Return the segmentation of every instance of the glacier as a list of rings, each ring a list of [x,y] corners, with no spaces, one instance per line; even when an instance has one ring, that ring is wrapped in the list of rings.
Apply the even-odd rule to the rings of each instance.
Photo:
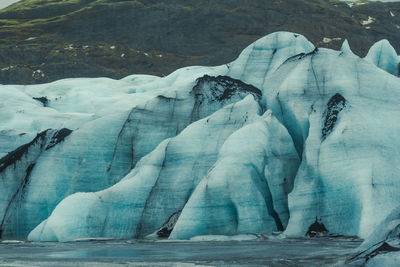
[[[398,76],[400,73],[399,63],[400,61],[395,49],[391,45],[388,40],[384,39],[374,44],[370,49],[368,53],[365,58],[367,60],[371,62],[380,68],[394,75]]]
[[[372,46],[365,59],[354,55],[346,39],[340,51],[317,48],[302,35],[286,32],[277,32],[264,37],[245,48],[234,62],[214,67],[194,66],[180,69],[165,77],[131,75],[121,80],[79,78],[32,86],[0,85],[0,173],[1,181],[0,214],[1,218],[0,233],[2,238],[25,238],[36,241],[69,241],[82,238],[148,238],[191,239],[197,236],[238,235],[282,230],[286,236],[304,236],[317,217],[331,233],[366,238],[388,219],[400,203],[400,182],[397,177],[400,170],[400,100],[399,58],[390,43],[384,40]]]

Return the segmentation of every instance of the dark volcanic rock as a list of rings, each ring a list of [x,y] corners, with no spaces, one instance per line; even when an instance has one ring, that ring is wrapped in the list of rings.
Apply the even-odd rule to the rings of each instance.
[[[38,101],[42,103],[44,107],[46,107],[48,103],[48,101],[47,97],[33,97],[33,99]]]
[[[193,89],[194,94],[198,94],[201,90],[199,88],[203,86],[208,86],[212,95],[209,97],[219,101],[226,100],[235,94],[242,93],[246,95],[250,93],[255,97],[255,99],[261,100],[262,92],[254,86],[245,83],[239,80],[226,76],[219,76],[215,77],[207,75],[202,76],[204,77],[197,79],[196,84]]]
[[[311,237],[317,237],[326,235],[328,232],[328,231],[325,226],[322,222],[323,221],[318,221],[318,217],[316,217],[316,219],[314,223],[310,225],[310,226],[306,234],[306,236]]]
[[[191,120],[194,121],[201,119],[201,110],[206,109],[211,103],[215,102],[219,102],[222,106],[236,101],[234,99],[238,100],[243,98],[250,94],[258,101],[260,101],[262,96],[262,92],[254,86],[247,84],[239,80],[226,76],[219,76],[215,77],[207,75],[205,75],[197,79],[196,83],[191,92],[195,100],[195,103],[191,114],[192,118]]]
[[[164,223],[160,230],[157,231],[157,236],[161,238],[168,238],[170,235],[181,213],[181,211],[179,211],[174,213],[173,213],[167,221],[168,222]]]
[[[330,134],[334,127],[338,118],[339,113],[343,110],[346,104],[346,99],[341,95],[337,93],[333,96],[332,96],[327,105],[327,109],[325,113],[325,118],[324,125],[322,129],[322,141],[326,139],[326,137]]]
[[[67,128],[63,128],[59,130],[54,134],[49,142],[48,146],[46,147],[46,151],[47,150],[53,147],[59,143],[63,141],[64,141],[65,138],[70,135],[73,131]]]
[[[332,0],[293,0],[289,1],[267,0],[174,0],[170,1],[142,0],[129,1],[123,0],[50,0],[46,1],[32,0],[23,0],[0,12],[0,83],[7,84],[13,83],[24,84],[48,82],[67,77],[92,77],[105,76],[113,78],[120,78],[133,73],[142,73],[165,75],[180,67],[190,65],[218,65],[234,60],[243,48],[257,39],[269,33],[282,30],[297,32],[304,35],[317,46],[328,47],[338,49],[345,38],[349,40],[352,50],[363,57],[374,42],[386,38],[397,48],[400,44],[400,36],[397,28],[400,24],[400,3],[386,3],[374,2],[350,8],[346,3]],[[374,18],[374,22],[368,25],[361,25],[370,16]]]
[[[47,133],[50,130],[47,130],[40,133],[38,133],[36,137],[30,142],[19,147],[15,150],[8,153],[7,155],[0,159],[0,173],[6,169],[9,166],[16,163],[17,161],[21,159],[24,154],[28,152],[28,149],[32,146],[36,144],[42,145],[44,143]]]

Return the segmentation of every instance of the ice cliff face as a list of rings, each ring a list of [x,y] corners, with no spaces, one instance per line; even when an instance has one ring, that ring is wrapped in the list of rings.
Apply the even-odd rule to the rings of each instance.
[[[217,154],[227,137],[240,128],[254,120],[262,112],[258,104],[251,95],[242,101],[226,106],[209,117],[192,124],[176,137],[164,141],[151,153],[140,160],[135,168],[119,183],[103,191],[92,193],[85,193],[75,194],[65,199],[55,210],[52,216],[33,231],[32,236],[44,234],[48,240],[67,240],[84,236],[102,236],[124,238],[135,236],[142,237],[155,231],[173,214],[182,209],[200,180],[205,176],[216,160]],[[85,203],[85,206],[79,209],[70,209],[66,218],[65,209],[77,203]]]
[[[252,232],[256,233],[265,229],[282,230],[287,226],[289,215],[287,200],[287,194],[292,190],[293,182],[299,163],[299,158],[290,136],[287,131],[270,112],[266,112],[263,116],[229,136],[220,150],[217,161],[194,191],[186,205],[171,235],[171,239],[184,239],[192,237],[194,232],[198,235],[216,234],[233,235],[239,233]]]
[[[370,49],[365,59],[371,62],[380,68],[394,75],[399,76],[400,72],[399,64],[400,60],[395,50],[386,39],[378,42],[373,45]]]
[[[385,43],[372,48],[366,60],[354,55],[346,42],[340,51],[316,48],[301,35],[279,31],[265,37],[246,48],[234,62],[218,67],[193,67],[181,69],[164,78],[134,75],[118,81],[103,79],[69,79],[45,85],[1,87],[1,124],[0,141],[2,157],[0,164],[3,186],[0,204],[2,237],[27,237],[32,240],[64,241],[87,237],[142,238],[149,235],[177,239],[186,239],[197,235],[214,234],[232,235],[253,232],[284,230],[287,235],[303,236],[317,216],[330,232],[365,237],[400,204],[400,182],[397,178],[400,160],[400,82],[392,68],[398,60]]]

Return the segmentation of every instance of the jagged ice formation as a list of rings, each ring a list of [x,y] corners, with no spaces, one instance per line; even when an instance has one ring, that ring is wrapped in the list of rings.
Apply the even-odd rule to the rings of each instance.
[[[2,237],[27,237],[31,240],[52,241],[65,241],[88,237],[141,238],[152,236],[174,239],[187,239],[200,235],[216,234],[233,235],[254,232],[284,230],[287,235],[303,237],[317,216],[331,233],[367,237],[400,203],[400,183],[397,178],[400,166],[400,81],[397,77],[399,59],[387,42],[375,44],[365,60],[355,56],[346,41],[340,51],[316,48],[300,34],[277,32],[260,39],[245,49],[235,61],[218,67],[191,67],[181,69],[163,78],[135,74],[121,80],[99,79],[66,79],[49,84],[29,86],[1,86],[0,125],[0,168],[2,197],[0,203]]]

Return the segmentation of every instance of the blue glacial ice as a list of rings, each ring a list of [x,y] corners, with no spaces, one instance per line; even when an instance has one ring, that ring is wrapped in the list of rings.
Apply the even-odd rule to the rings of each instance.
[[[31,240],[58,241],[100,237],[123,238],[157,236],[181,239],[212,235],[235,235],[279,230],[290,236],[303,236],[317,216],[331,233],[368,237],[400,204],[400,182],[397,178],[400,168],[400,81],[397,77],[399,58],[387,41],[377,42],[364,59],[353,54],[348,42],[344,42],[341,51],[317,48],[301,35],[285,32],[277,32],[262,38],[244,49],[234,62],[215,67],[189,67],[178,70],[166,77],[133,75],[120,80],[100,79],[66,79],[49,84],[28,86],[0,86],[0,127],[0,175],[2,183],[0,201],[1,237],[27,237]]]
[[[289,217],[287,201],[287,194],[292,190],[293,182],[299,163],[299,158],[290,136],[287,131],[268,110],[264,115],[254,122],[233,133],[225,142],[221,148],[215,165],[203,179],[191,196],[173,230],[170,237],[174,239],[187,239],[192,237],[194,232],[198,235],[209,235],[217,234],[232,235],[249,233],[258,233],[266,229],[282,231],[287,224]]]
[[[378,67],[398,77],[400,73],[399,65],[400,61],[395,49],[391,45],[388,40],[384,39],[374,44],[370,49],[365,59],[370,62],[374,64]]]
[[[356,249],[357,253],[349,260],[351,264],[363,266],[397,266],[400,258],[400,208],[395,208],[380,224],[376,226],[370,234],[364,241],[359,248]]]
[[[347,39],[344,39],[346,40],[342,43],[341,50],[342,52],[350,54],[354,54],[353,53]]]
[[[230,134],[256,119],[261,112],[261,108],[253,96],[249,96],[242,101],[226,106],[210,116],[192,124],[174,138],[167,139],[160,143],[155,150],[140,160],[137,165],[122,181],[111,187],[102,191],[91,193],[77,193],[66,198],[56,207],[51,216],[30,233],[30,239],[36,239],[57,241],[65,241],[73,239],[97,236],[108,237],[129,238],[133,236],[143,237],[155,231],[174,213],[183,209],[184,205],[194,189],[216,160],[219,149]]]

